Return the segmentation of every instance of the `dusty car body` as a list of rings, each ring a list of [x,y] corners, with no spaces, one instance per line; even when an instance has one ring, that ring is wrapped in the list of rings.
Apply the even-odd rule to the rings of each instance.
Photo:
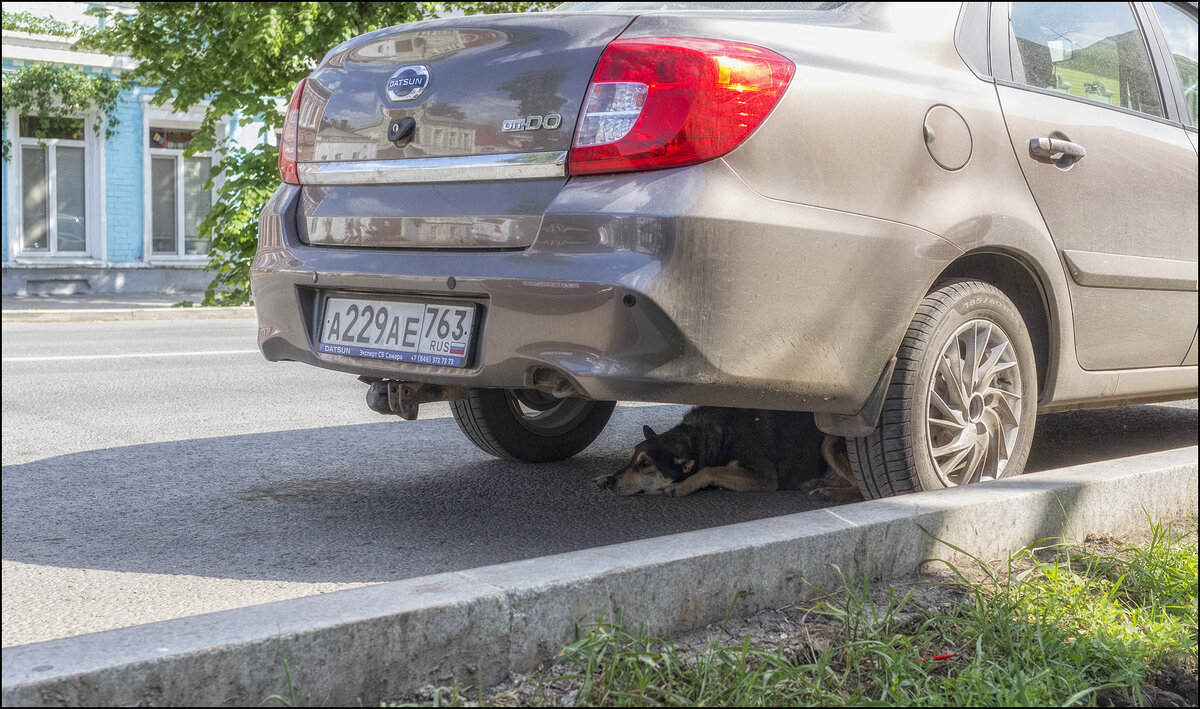
[[[488,452],[531,461],[570,456],[599,433],[615,400],[637,400],[815,412],[821,430],[851,439],[852,463],[870,497],[1020,473],[1037,412],[1184,398],[1197,390],[1197,172],[1194,53],[1195,4],[1119,3],[1119,35],[1062,41],[1032,36],[1066,15],[1054,3],[798,3],[662,9],[654,3],[581,3],[562,12],[449,18],[384,29],[333,48],[294,95],[282,150],[285,181],[263,212],[252,280],[263,356],[353,373],[368,381],[371,407],[411,418],[422,402],[450,398],[463,431]],[[653,55],[717,57],[712,82],[728,81],[727,70],[783,85],[733,146],[696,160],[622,156],[597,122],[650,134],[669,80],[638,78]],[[1168,38],[1181,19],[1193,29],[1192,57]],[[689,122],[662,153],[703,134]],[[934,325],[915,345],[913,327],[927,321]],[[509,429],[529,441],[506,444]]]

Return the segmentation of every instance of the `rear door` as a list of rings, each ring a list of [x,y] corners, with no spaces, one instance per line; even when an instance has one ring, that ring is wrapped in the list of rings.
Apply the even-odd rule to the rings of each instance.
[[[1164,63],[1174,85],[1179,115],[1194,151],[1200,150],[1197,139],[1200,120],[1200,64],[1200,39],[1195,4],[1190,8],[1178,3],[1154,2],[1146,4],[1156,21],[1164,56]],[[1186,365],[1197,365],[1197,337],[1194,333],[1191,346],[1182,363]]]
[[[1197,156],[1169,101],[1174,101],[1152,60],[1145,30],[1129,3],[1012,3],[1008,19],[1011,81],[999,81],[997,89],[1017,158],[1068,273],[1078,363],[1085,369],[1098,370],[1179,365],[1191,342],[1197,324]]]

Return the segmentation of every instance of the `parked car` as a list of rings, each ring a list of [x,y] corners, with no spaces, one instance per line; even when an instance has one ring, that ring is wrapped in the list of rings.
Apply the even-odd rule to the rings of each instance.
[[[1018,475],[1026,463],[1037,413],[1187,398],[1197,392],[1197,3],[567,3],[554,12],[437,19],[375,31],[335,47],[297,88],[289,104],[279,157],[283,183],[263,212],[252,280],[263,355],[360,375],[373,409],[414,419],[421,403],[447,399],[466,437],[490,454],[532,462],[569,458],[595,440],[619,399],[811,411],[823,432],[846,437],[854,472],[869,498]]]

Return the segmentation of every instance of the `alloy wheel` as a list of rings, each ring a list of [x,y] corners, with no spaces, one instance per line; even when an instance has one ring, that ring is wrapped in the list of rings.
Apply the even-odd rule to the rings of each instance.
[[[1002,477],[1018,437],[1023,404],[1021,374],[1016,352],[1008,336],[997,324],[989,320],[975,319],[962,324],[950,338],[939,356],[930,384],[926,426],[930,455],[937,475],[946,487],[968,484]]]
[[[532,389],[506,390],[506,397],[518,423],[529,431],[542,435],[555,435],[573,428],[591,412],[592,402],[577,398],[559,399]]]

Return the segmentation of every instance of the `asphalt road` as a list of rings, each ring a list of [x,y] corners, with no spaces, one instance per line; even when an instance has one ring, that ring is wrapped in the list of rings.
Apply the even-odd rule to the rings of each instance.
[[[598,441],[570,462],[531,466],[495,460],[473,447],[458,430],[445,404],[426,405],[415,423],[374,414],[363,403],[364,386],[350,376],[289,363],[268,363],[256,352],[253,320],[3,324],[3,647],[417,576],[550,554],[812,509],[820,503],[798,492],[755,494],[705,491],[681,500],[656,497],[617,498],[590,485],[591,478],[619,467],[645,423],[661,430],[677,423],[686,406],[622,405]],[[1029,469],[1033,471],[1195,444],[1197,433],[1196,401],[1177,404],[1058,414],[1040,418]]]

